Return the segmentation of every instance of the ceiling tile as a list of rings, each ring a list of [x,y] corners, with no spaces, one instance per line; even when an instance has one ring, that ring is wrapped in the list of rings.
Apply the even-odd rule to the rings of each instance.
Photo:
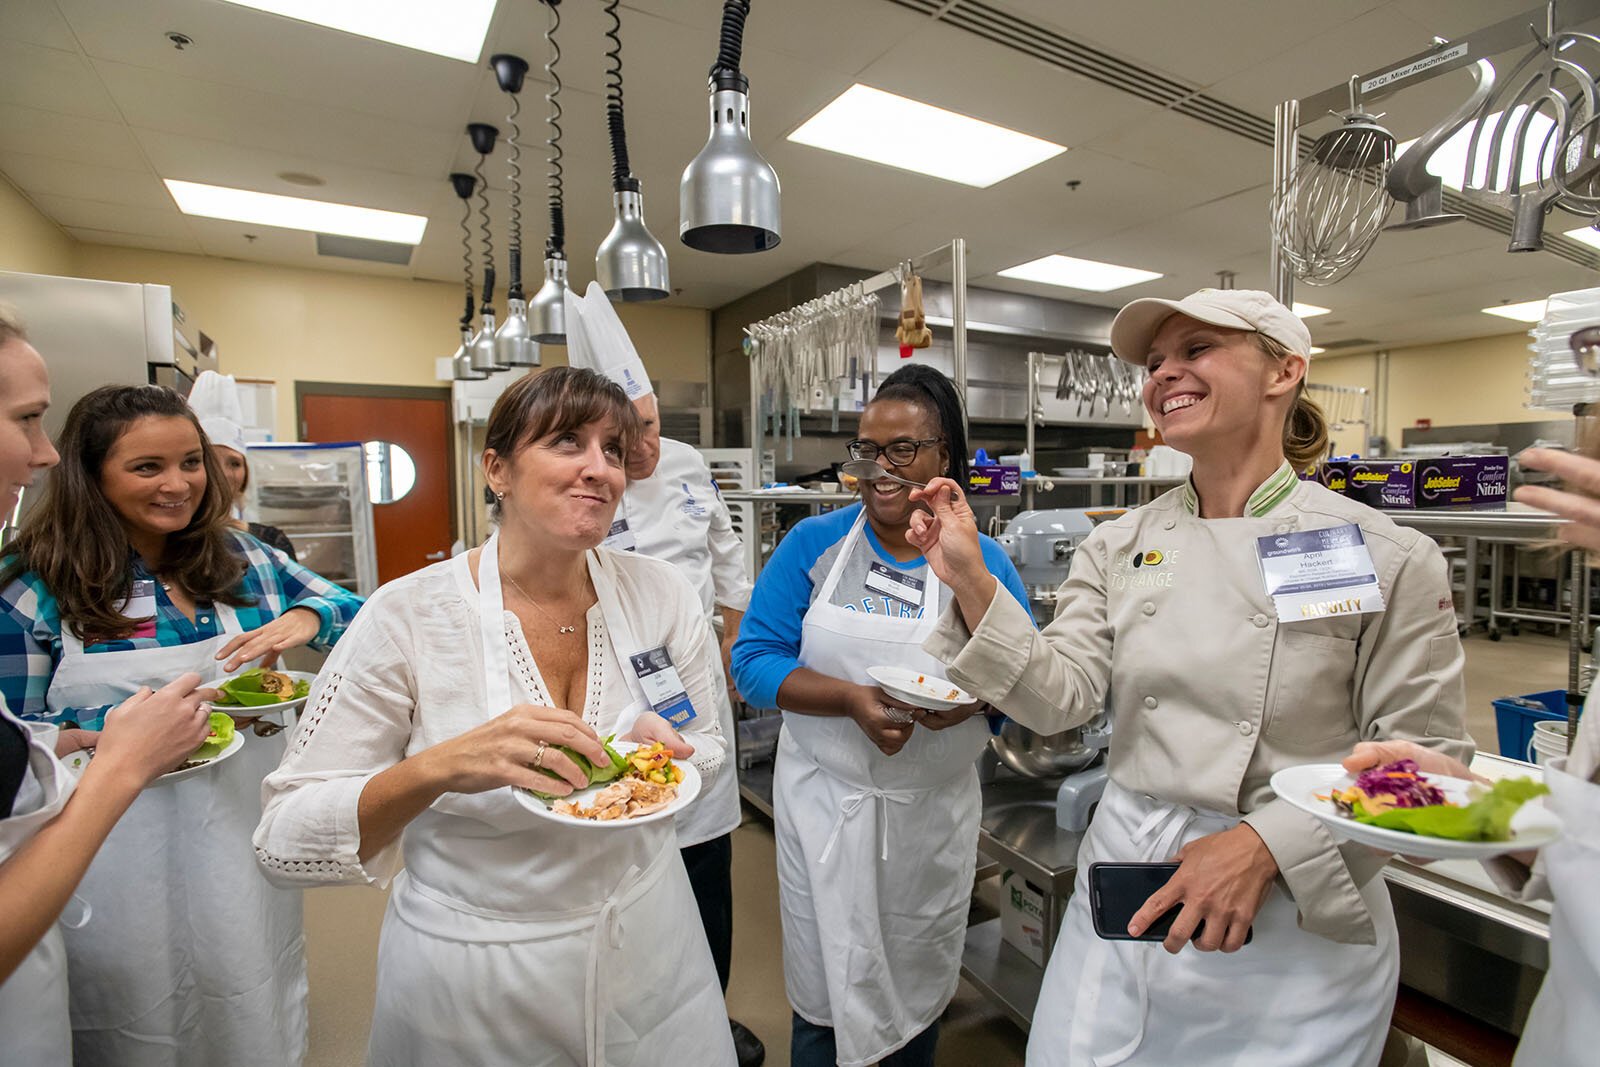
[[[86,118],[16,105],[0,105],[0,151],[24,153],[91,165],[129,170],[147,170],[148,166],[132,133],[121,123]]]
[[[32,195],[32,199],[39,208],[64,227],[93,229],[174,239],[191,236],[183,217],[173,205],[165,208],[134,207],[49,195]]]
[[[31,194],[45,194],[104,203],[150,208],[170,207],[171,202],[166,190],[146,167],[137,171],[105,168],[39,156],[0,152],[0,170],[14,183]]]
[[[0,6],[0,41],[37,45],[67,51],[75,50],[76,43],[72,33],[53,0],[8,0]]]
[[[89,64],[76,52],[24,44],[0,38],[0,104],[11,104],[97,119],[114,120],[120,118],[110,98],[101,86]]]
[[[88,244],[101,244],[180,253],[202,254],[200,243],[191,237],[168,238],[79,227],[67,227],[67,232],[78,241]]]

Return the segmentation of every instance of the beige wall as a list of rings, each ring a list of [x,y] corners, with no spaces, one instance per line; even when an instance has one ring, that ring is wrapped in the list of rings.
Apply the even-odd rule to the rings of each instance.
[[[53,275],[74,275],[74,251],[76,242],[52,222],[43,217],[4,176],[0,176],[0,270]]]
[[[1418,419],[1430,419],[1435,426],[1544,421],[1562,418],[1561,413],[1527,408],[1528,336],[1521,332],[1443,344],[1393,349],[1389,354],[1387,378],[1387,422],[1381,429],[1395,449],[1401,445],[1403,429],[1414,426]],[[1348,356],[1320,356],[1313,360],[1311,381],[1382,389],[1379,357],[1371,353]],[[1359,427],[1335,435],[1336,454],[1363,450]]]

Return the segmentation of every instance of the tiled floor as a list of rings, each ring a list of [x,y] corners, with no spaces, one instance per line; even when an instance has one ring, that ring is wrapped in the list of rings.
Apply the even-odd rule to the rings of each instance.
[[[362,1063],[372,1003],[377,934],[384,904],[384,894],[367,888],[313,890],[306,898],[306,919],[311,989],[311,1050],[307,1067],[353,1067]],[[729,1011],[767,1041],[769,1067],[788,1067],[789,1010],[784,997],[771,826],[757,817],[736,831],[734,848],[736,927],[732,986],[728,995]],[[1470,731],[1486,751],[1495,751],[1493,717],[1490,699],[1566,687],[1566,640],[1526,632],[1494,644],[1480,635],[1468,640],[1466,683]],[[940,1064],[1008,1067],[1022,1064],[1026,1037],[964,982],[944,1026],[939,1055]],[[1430,1055],[1430,1067],[1454,1067],[1453,1061]]]

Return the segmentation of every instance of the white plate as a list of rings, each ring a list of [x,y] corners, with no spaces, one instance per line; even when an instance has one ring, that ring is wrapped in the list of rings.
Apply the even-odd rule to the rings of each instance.
[[[1432,859],[1483,859],[1511,852],[1536,849],[1559,839],[1562,827],[1559,818],[1545,807],[1541,797],[1524,803],[1512,820],[1512,839],[1503,842],[1463,841],[1432,837],[1368,825],[1338,814],[1330,800],[1317,800],[1334,789],[1349,787],[1355,779],[1338,764],[1310,764],[1281,769],[1269,781],[1276,795],[1321,820],[1335,836],[1405,856]],[[1439,788],[1452,802],[1467,803],[1472,782],[1452,777],[1426,773],[1425,780]]]
[[[673,763],[684,771],[684,780],[679,784],[676,798],[660,811],[639,817],[601,822],[557,813],[552,806],[555,801],[548,801],[519,789],[512,790],[517,800],[536,815],[567,825],[609,829],[633,827],[671,818],[695,799],[701,788],[701,778],[697,769],[687,761],[674,758]],[[595,794],[612,782],[604,782],[579,790],[559,799],[579,802],[581,806],[587,807]],[[611,746],[619,753],[625,756],[641,746],[636,743],[614,741]]]
[[[868,675],[888,694],[912,706],[932,711],[946,711],[973,702],[974,698],[949,681],[937,676],[900,667],[880,666],[868,669]],[[951,699],[947,694],[954,689],[958,696]]]
[[[252,707],[240,704],[207,703],[208,710],[220,711],[240,718],[266,718],[270,721],[276,721],[281,725],[293,725],[294,716],[289,716],[287,712],[297,712],[309,697],[296,698],[278,703]],[[279,672],[287,675],[296,681],[314,682],[317,674],[308,672],[285,670]],[[205,688],[217,688],[233,676],[225,676],[203,683]]]
[[[217,764],[234,755],[245,743],[245,729],[236,729],[233,738],[218,755],[196,766],[170,772],[158,777],[152,782],[151,786],[165,785],[207,772]]]

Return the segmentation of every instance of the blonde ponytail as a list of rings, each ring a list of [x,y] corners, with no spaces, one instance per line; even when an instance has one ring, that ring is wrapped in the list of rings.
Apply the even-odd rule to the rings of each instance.
[[[1303,380],[1297,390],[1293,407],[1285,423],[1283,439],[1283,451],[1286,459],[1297,473],[1308,472],[1320,461],[1326,458],[1330,448],[1330,440],[1326,418],[1320,406],[1304,393],[1305,384]],[[1291,350],[1274,339],[1258,333],[1254,336],[1259,347],[1268,357],[1281,361],[1292,354]]]

